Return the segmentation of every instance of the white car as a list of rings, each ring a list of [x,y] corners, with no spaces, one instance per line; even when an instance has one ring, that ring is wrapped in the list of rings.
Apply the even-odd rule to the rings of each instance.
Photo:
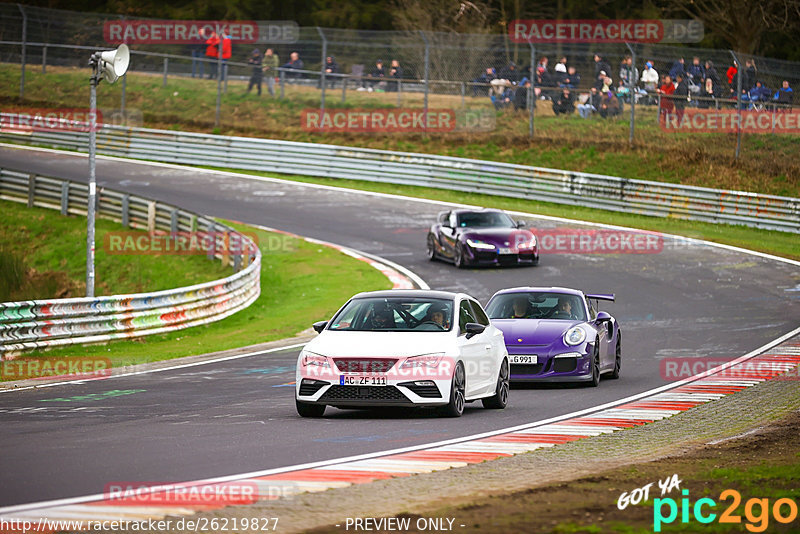
[[[508,355],[502,332],[490,323],[486,313],[477,301],[466,294],[424,290],[389,290],[358,294],[350,299],[330,321],[315,323],[314,328],[320,335],[305,346],[298,358],[296,373],[296,408],[302,417],[322,417],[327,406],[344,407],[402,406],[436,408],[443,416],[458,417],[463,413],[465,403],[481,399],[484,407],[502,409],[507,405],[509,389],[509,370]]]

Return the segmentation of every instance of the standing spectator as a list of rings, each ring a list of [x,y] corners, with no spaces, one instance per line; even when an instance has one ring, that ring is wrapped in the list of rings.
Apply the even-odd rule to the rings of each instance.
[[[554,68],[554,77],[555,85],[562,86],[564,79],[568,76],[567,57],[562,57],[559,61]]]
[[[594,69],[594,79],[597,80],[600,75],[601,71],[606,73],[606,76],[612,72],[610,64],[601,56],[597,52],[594,56],[594,60],[595,64]]]
[[[194,78],[197,74],[199,78],[203,79],[204,73],[205,61],[201,60],[205,55],[205,51],[206,47],[205,43],[207,39],[205,28],[200,28],[198,34],[201,41],[191,44],[190,47],[192,59],[192,78]]]
[[[571,88],[569,89],[577,88],[580,83],[580,76],[572,65],[568,67],[566,78],[565,76],[559,86],[563,88]]]
[[[726,74],[727,79],[729,88],[728,96],[736,98],[736,90],[738,83],[737,77],[739,74],[739,67],[738,62],[734,61],[733,60],[733,64],[727,69]]]
[[[287,63],[282,66],[285,69],[289,69],[299,71],[304,69],[304,62],[299,58],[299,53],[295,51],[290,53],[290,59]],[[290,72],[286,74],[286,78],[300,78],[302,73],[298,72]]]
[[[673,80],[676,80],[678,75],[680,74],[685,76],[686,71],[685,68],[685,61],[683,56],[674,62],[669,72],[669,74]]]
[[[369,75],[371,79],[367,83],[367,90],[370,92],[374,91],[376,87],[381,91],[385,91],[386,85],[385,79],[386,75],[383,59],[378,59],[375,65]]]
[[[638,84],[639,78],[639,74],[638,69],[633,66],[632,57],[630,56],[626,56],[621,63],[619,75],[620,81],[624,82],[625,86],[631,89]]]
[[[712,81],[714,86],[715,94],[717,97],[721,95],[721,79],[718,74],[714,66],[712,61],[709,60],[705,62],[705,75],[706,79],[710,78]]]
[[[526,77],[521,80],[519,85],[514,94],[513,102],[515,110],[522,110],[527,109],[527,104],[528,94],[530,90],[531,84],[529,79]]]
[[[519,73],[516,65],[514,62],[510,62],[507,66],[503,68],[498,76],[499,79],[504,79],[509,80],[512,84],[516,84],[519,80]]]
[[[660,120],[664,120],[667,115],[672,113],[674,109],[674,105],[672,97],[675,91],[675,87],[670,76],[666,75],[664,78],[663,83],[657,91],[661,96],[661,102],[659,112],[660,116]]]
[[[278,55],[274,53],[272,49],[268,48],[265,52],[262,62],[262,69],[265,76],[266,74],[267,87],[271,96],[275,97],[275,78],[278,74],[278,68],[280,64]]]
[[[673,97],[674,95],[674,105],[679,122],[681,120],[689,97],[689,91],[685,73],[681,73],[679,72],[676,78],[677,85],[674,90]]]
[[[650,92],[657,90],[657,85],[659,80],[659,76],[658,72],[654,68],[651,61],[646,62],[644,71],[642,73],[641,80],[644,85],[644,89]]]
[[[206,56],[217,61],[219,60],[219,47],[221,43],[222,55],[222,65],[221,72],[217,68],[217,74],[224,81],[227,69],[227,62],[230,58],[232,54],[232,46],[230,37],[227,34],[224,27],[219,35],[214,31],[205,44],[207,45],[206,52]],[[209,79],[213,77],[213,71],[209,75]]]
[[[262,80],[263,76],[262,65],[262,57],[259,49],[255,48],[251,53],[250,57],[247,64],[251,65],[252,71],[247,90],[249,94],[254,85],[257,86],[257,92],[258,96],[261,96],[262,90]]]
[[[603,118],[613,117],[620,114],[621,110],[619,102],[613,91],[609,90],[603,94],[600,102],[599,113]]]
[[[325,67],[324,71],[326,75],[326,87],[335,87],[335,76],[327,77],[328,74],[334,74],[338,73],[339,68],[333,56],[327,56],[325,62]],[[320,81],[321,84],[321,78]]]
[[[588,118],[599,109],[601,101],[601,96],[596,87],[592,87],[588,98],[584,104],[577,105],[579,114],[581,118]]]
[[[221,79],[224,81],[226,78],[228,67],[228,61],[232,55],[232,42],[231,37],[227,34],[227,29],[223,27],[220,35],[222,50],[222,72]]]
[[[716,107],[715,101],[716,99],[714,84],[712,78],[705,78],[704,86],[699,94],[700,98],[698,103],[698,107],[702,109],[708,109],[712,107]]]
[[[209,38],[205,41],[206,49],[205,53],[206,57],[216,62],[212,65],[216,65],[219,57],[219,50],[218,46],[220,42],[219,36],[214,31],[207,37]],[[214,69],[213,66],[208,76],[209,79],[213,79],[215,67]],[[205,35],[205,32],[202,34]]]
[[[477,78],[473,80],[473,97],[478,96],[479,91],[485,95],[488,91],[486,89],[493,79],[496,79],[495,69],[491,67],[487,67],[484,72]]]
[[[602,92],[603,85],[606,85],[606,79],[610,79],[609,78],[606,71],[601,70],[598,74],[593,84],[598,90]]]
[[[396,81],[389,82],[387,86],[387,91],[398,92],[399,88],[399,84],[402,83],[403,74],[403,70],[399,63],[399,60],[393,59],[390,66],[389,77]]]
[[[706,76],[705,74],[705,70],[701,64],[699,57],[694,56],[692,64],[687,70],[688,77],[687,82],[691,84],[699,86],[703,84]]]
[[[560,114],[568,115],[572,115],[575,110],[574,98],[569,88],[564,88],[559,96],[553,104],[553,111],[556,116]]]
[[[743,89],[748,91],[755,87],[756,82],[757,78],[757,71],[755,65],[755,61],[751,60],[746,60],[745,69],[743,80]]]

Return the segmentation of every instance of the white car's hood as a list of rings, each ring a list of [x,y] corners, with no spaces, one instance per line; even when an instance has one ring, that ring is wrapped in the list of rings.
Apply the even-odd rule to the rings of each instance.
[[[306,345],[305,350],[329,357],[407,357],[432,353],[443,353],[452,354],[455,349],[455,338],[452,332],[368,332],[334,331],[325,330],[321,334]]]

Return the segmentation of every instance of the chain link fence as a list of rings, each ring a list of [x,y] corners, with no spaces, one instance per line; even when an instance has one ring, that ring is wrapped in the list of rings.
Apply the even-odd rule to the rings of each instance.
[[[797,103],[788,89],[800,84],[800,63],[736,54],[730,51],[650,44],[559,44],[513,43],[506,35],[371,31],[299,27],[294,43],[233,43],[230,60],[205,57],[202,44],[134,44],[130,72],[123,78],[119,108],[126,109],[126,77],[147,75],[161,78],[161,86],[169,88],[170,80],[196,78],[217,84],[217,98],[213,109],[215,127],[221,126],[221,108],[243,93],[242,85],[258,80],[264,91],[296,103],[298,108],[361,108],[480,109],[489,112],[521,111],[520,121],[527,120],[533,137],[535,116],[557,114],[613,117],[630,122],[630,142],[634,141],[637,121],[654,121],[660,112],[689,109],[750,111],[776,113],[789,110]],[[122,16],[72,12],[12,4],[0,4],[0,59],[1,63],[22,65],[19,96],[25,100],[25,70],[53,67],[85,68],[91,52],[115,46],[104,41],[104,23],[122,20]],[[259,63],[248,63],[256,48],[261,55],[269,47],[279,57],[278,68],[265,77]],[[674,83],[681,72],[685,89],[662,92],[668,74]],[[211,110],[197,110],[198,119]]]

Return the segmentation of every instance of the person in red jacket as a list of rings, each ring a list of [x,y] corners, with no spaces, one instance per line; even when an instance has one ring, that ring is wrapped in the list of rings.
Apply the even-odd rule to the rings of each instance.
[[[219,35],[214,31],[206,42],[206,56],[210,58],[218,59],[220,41],[222,46],[222,66],[221,79],[224,80],[227,72],[227,60],[232,56],[232,44],[231,39],[224,27]],[[213,72],[209,77],[210,79],[213,75]]]
[[[674,104],[672,95],[675,91],[675,86],[670,75],[665,75],[663,81],[663,83],[657,91],[661,96],[660,101],[659,120],[663,122],[666,118],[666,116],[672,114],[674,109]]]

